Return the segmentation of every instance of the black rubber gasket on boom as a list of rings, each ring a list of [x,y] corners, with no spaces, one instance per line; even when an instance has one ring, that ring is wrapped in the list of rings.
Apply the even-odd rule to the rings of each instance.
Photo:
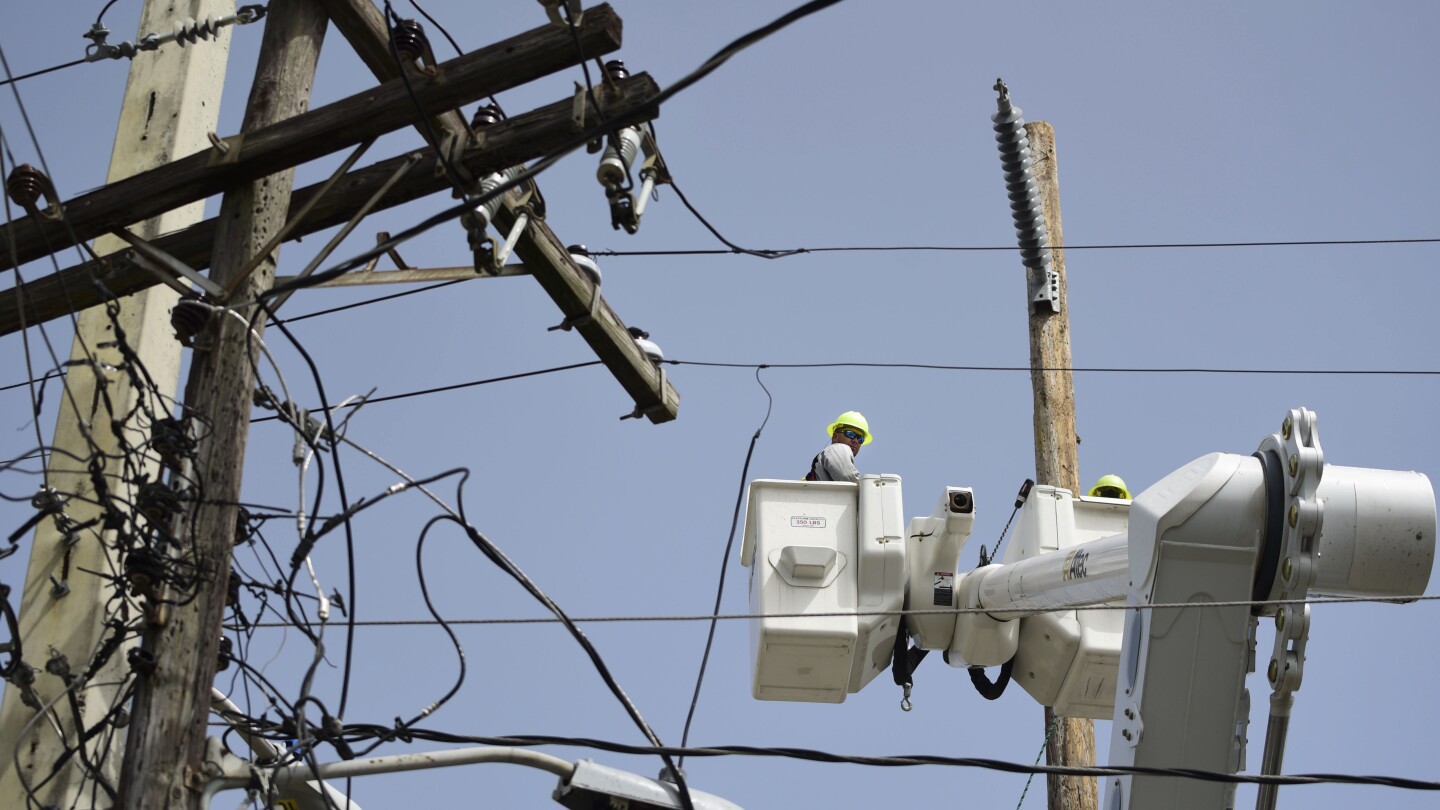
[[[1270,598],[1270,590],[1273,585],[1279,565],[1284,538],[1284,477],[1281,460],[1274,451],[1260,450],[1251,455],[1261,462],[1266,492],[1266,523],[1262,554],[1252,589],[1252,601],[1262,601]]]

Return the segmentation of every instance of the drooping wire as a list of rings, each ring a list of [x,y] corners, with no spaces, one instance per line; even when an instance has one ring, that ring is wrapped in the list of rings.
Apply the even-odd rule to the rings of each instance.
[[[662,753],[695,757],[754,757],[792,759],[816,763],[859,765],[873,767],[908,767],[931,766],[975,768],[1005,773],[1092,777],[1143,776],[1172,777],[1227,784],[1269,784],[1287,786],[1330,784],[1362,785],[1422,791],[1440,791],[1440,781],[1391,776],[1326,773],[1275,775],[1218,772],[1201,769],[1139,766],[1074,766],[1030,764],[985,758],[917,754],[877,756],[848,755],[808,748],[726,745],[691,748],[639,746],[605,740],[539,735],[496,737],[452,734],[417,728],[407,731],[414,739],[457,744],[498,745],[521,747],[542,746],[569,746],[624,754],[647,755]],[[369,733],[383,733],[384,727],[371,727]]]
[[[493,543],[471,524],[466,516],[462,493],[457,489],[458,517],[453,519],[463,527],[475,545],[503,571],[509,575],[559,619],[589,658],[594,668],[646,738],[658,749],[662,747],[658,736],[641,714],[638,708],[615,679],[597,650],[584,633],[554,601],[547,595],[511,560]],[[686,810],[695,810],[684,774],[673,762],[669,753],[661,752],[660,757],[666,768],[665,775],[672,778],[677,788],[682,807]]]
[[[464,51],[446,28],[423,8],[416,0],[409,0],[412,6],[443,35],[458,55],[464,55]],[[504,112],[495,96],[491,94],[487,99],[499,110],[502,120],[506,117]]]
[[[714,617],[710,622],[703,654],[682,735],[681,748],[686,747],[714,640],[723,597],[724,589],[740,513],[744,500],[745,490],[748,480],[748,471],[755,447],[770,417],[773,405],[773,396],[760,378],[761,367],[755,370],[756,381],[767,396],[767,407],[764,419],[752,437],[742,467],[736,501],[732,516],[732,522],[722,557],[713,612]],[[683,753],[677,763],[683,768]]]
[[[348,589],[350,605],[346,611],[347,633],[341,693],[338,709],[340,716],[344,715],[346,709],[352,672],[354,635],[354,623],[357,611],[358,596],[356,592],[356,562],[353,531],[350,522],[345,520],[345,531]],[[318,367],[309,353],[284,323],[274,324],[293,346],[309,368],[320,400],[326,428],[333,437],[337,433],[329,403]],[[338,448],[335,442],[330,442],[330,451],[342,513],[349,513],[350,507]],[[274,313],[268,306],[260,303],[268,318],[274,321]]]
[[[679,187],[673,180],[669,183],[684,207],[713,235],[730,249],[727,253],[749,255],[767,259],[781,258],[803,252],[799,250],[780,251],[766,250],[755,250],[742,247],[732,242],[725,237],[692,205]]]
[[[102,8],[97,16],[96,21],[95,19],[96,24],[100,24],[103,20],[103,18],[110,8],[115,5],[118,0],[109,0]]]
[[[715,619],[733,621],[767,618],[867,617],[872,616],[951,616],[967,614],[981,615],[989,611],[985,608],[944,608],[934,609],[859,610],[785,613],[757,613],[629,615],[571,617],[575,623],[617,623],[708,622]],[[1188,610],[1207,607],[1245,607],[1249,608],[1294,605],[1355,604],[1379,604],[1402,605],[1440,600],[1440,594],[1387,597],[1310,597],[1305,599],[1216,601],[1144,604],[1097,604],[1068,606],[1065,610],[1082,611]],[[446,619],[448,624],[477,626],[557,623],[557,618],[522,618]],[[383,619],[356,621],[356,627],[385,627],[430,626],[434,621],[415,619]],[[1019,618],[1053,612],[1053,608],[1012,612]],[[258,623],[251,626],[258,628],[284,628],[292,626],[285,623]]]

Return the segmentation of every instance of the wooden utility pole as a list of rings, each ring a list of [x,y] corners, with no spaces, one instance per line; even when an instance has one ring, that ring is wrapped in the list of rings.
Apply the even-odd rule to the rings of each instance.
[[[1030,354],[1034,415],[1036,482],[1079,492],[1078,455],[1066,277],[1054,130],[1048,122],[1038,121],[1025,124],[1036,183],[1041,193],[1053,271],[1058,275],[1058,313],[1028,301]],[[1094,724],[1089,718],[1056,718],[1050,706],[1045,708],[1045,725],[1050,734],[1047,749],[1047,765],[1087,766],[1095,764]],[[1048,781],[1048,807],[1052,810],[1094,810],[1099,803],[1096,778],[1049,776]],[[1041,280],[1030,278],[1027,289],[1035,289]]]
[[[209,349],[195,351],[185,397],[186,413],[201,425],[192,478],[203,484],[204,503],[191,502],[182,524],[181,541],[171,553],[189,555],[199,578],[193,598],[174,606],[163,625],[148,627],[143,644],[155,663],[154,670],[139,677],[121,784],[121,807],[130,810],[199,808],[204,779],[201,770],[226,594],[254,385],[252,365],[265,318],[251,306],[236,311],[251,327],[232,315],[216,313],[209,326]],[[271,0],[243,126],[246,133],[303,113],[308,106],[315,69],[328,20],[315,0]],[[293,168],[264,178],[241,183],[227,191],[221,206],[211,279],[226,288],[284,224],[293,180]],[[274,256],[260,263],[239,288],[235,300],[244,303],[271,286],[275,269]]]
[[[101,722],[118,697],[116,684],[124,682],[126,641],[87,682],[80,678],[110,631],[103,625],[113,584],[88,572],[116,570],[114,532],[97,528],[67,536],[53,519],[45,519],[35,530],[19,619],[25,669],[40,668],[29,686],[8,685],[0,709],[0,807],[89,807],[96,796],[106,799],[98,784],[118,785],[122,736],[106,733],[91,738],[82,756],[73,756],[52,775],[52,767],[85,730]],[[145,428],[131,420],[116,435],[112,421],[138,415],[137,404],[165,413],[179,380],[180,348],[172,336],[167,317],[177,293],[162,287],[116,301],[114,315],[101,305],[80,314],[56,424],[46,482],[66,498],[64,515],[77,526],[101,515],[87,463],[94,458],[110,481],[110,497],[130,503],[142,477],[155,477],[157,465],[152,458],[121,459],[121,441],[144,443]],[[108,175],[109,183],[135,175],[202,149],[217,122],[231,30],[224,26],[211,40],[184,47],[174,44],[136,55],[131,63]],[[178,21],[233,14],[234,0],[148,0],[141,12],[138,35],[172,30]],[[196,202],[137,225],[135,231],[148,239],[193,224],[203,217],[203,203]],[[110,371],[127,363],[114,344],[117,324],[154,385],[153,391],[135,390],[127,374]],[[103,236],[94,247],[103,256],[126,246],[118,239]],[[71,673],[70,681],[45,666],[62,660]],[[80,716],[74,715],[64,697],[67,689],[75,694]],[[38,706],[56,706],[40,718]],[[90,286],[77,278],[71,288]],[[96,765],[87,777],[86,760]]]

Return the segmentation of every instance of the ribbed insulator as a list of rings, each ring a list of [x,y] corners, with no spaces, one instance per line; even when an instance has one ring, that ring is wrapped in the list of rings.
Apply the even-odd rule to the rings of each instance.
[[[1002,83],[997,83],[1000,93],[997,112],[991,115],[1017,235],[1021,249],[1022,262],[1027,267],[1034,269],[1046,269],[1050,262],[1050,251],[1044,248],[1048,243],[1043,204],[1033,172],[1032,161],[1022,111],[1019,107],[1013,106]]]
[[[597,170],[597,178],[606,189],[618,188],[623,185],[641,144],[642,136],[638,128],[626,127],[613,134],[604,151],[601,162]]]
[[[472,128],[478,129],[499,123],[501,119],[500,107],[492,103],[478,107],[471,122]]]
[[[428,40],[423,28],[416,20],[408,19],[398,21],[394,30],[395,46],[401,56],[411,61],[419,61],[428,49]]]
[[[173,39],[182,46],[195,43],[202,39],[209,39],[215,35],[222,26],[213,15],[202,20],[188,19],[175,25]]]
[[[503,201],[503,195],[497,195],[487,202],[475,208],[474,212],[479,230],[483,231],[489,226]],[[497,172],[489,175],[481,180],[479,187],[479,194],[483,196],[506,182],[509,178],[509,172]]]
[[[610,79],[617,82],[629,77],[630,73],[622,60],[616,59],[605,62],[604,68]]]
[[[6,181],[6,190],[12,201],[28,211],[34,208],[46,191],[47,183],[45,176],[39,169],[28,163],[15,166]]]
[[[171,312],[171,323],[177,338],[184,346],[191,346],[194,340],[207,325],[214,311],[214,307],[196,299],[182,298],[175,305]]]

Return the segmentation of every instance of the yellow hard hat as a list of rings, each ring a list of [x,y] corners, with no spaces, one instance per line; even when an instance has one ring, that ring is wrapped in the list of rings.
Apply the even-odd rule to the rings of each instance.
[[[1129,500],[1131,496],[1123,479],[1113,474],[1107,474],[1100,477],[1088,492],[1088,496],[1103,497],[1116,497]],[[1101,495],[1101,489],[1118,489],[1118,495]]]
[[[847,426],[857,429],[865,435],[862,445],[867,445],[872,442],[873,437],[868,427],[868,423],[865,417],[858,411],[848,411],[843,413],[833,422],[828,427],[826,433],[827,437],[832,436],[838,427]]]

